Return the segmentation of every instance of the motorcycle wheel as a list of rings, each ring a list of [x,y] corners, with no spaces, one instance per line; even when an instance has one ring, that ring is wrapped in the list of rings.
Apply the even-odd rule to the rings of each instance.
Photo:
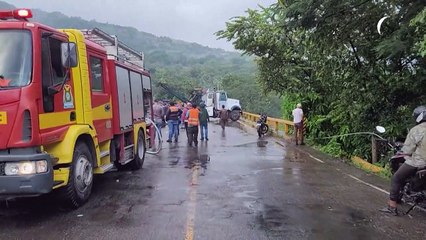
[[[260,127],[260,131],[262,134],[263,135],[267,133],[269,129],[268,125],[266,124],[262,124],[264,125]]]

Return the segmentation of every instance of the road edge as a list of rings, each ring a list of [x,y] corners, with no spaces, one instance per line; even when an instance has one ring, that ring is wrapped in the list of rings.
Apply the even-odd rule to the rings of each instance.
[[[378,176],[389,179],[388,178],[387,173],[388,172],[385,168],[372,164],[365,160],[357,156],[354,156],[349,159],[353,166],[354,166],[368,173],[372,173]],[[255,123],[253,122],[248,121],[244,119],[237,120],[241,127],[241,128],[247,132],[248,132],[249,128],[251,130],[255,130]],[[281,140],[291,140],[291,136],[281,136],[274,132],[272,132],[272,136]],[[320,151],[321,152],[328,155],[327,153]]]

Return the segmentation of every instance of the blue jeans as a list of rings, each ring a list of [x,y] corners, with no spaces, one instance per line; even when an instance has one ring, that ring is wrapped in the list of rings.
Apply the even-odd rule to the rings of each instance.
[[[154,119],[155,124],[158,129],[160,135],[162,138],[162,133],[161,131],[163,123],[164,122],[160,119],[156,119],[155,121]]]
[[[169,132],[168,140],[172,140],[173,134],[175,137],[176,142],[178,138],[178,120],[168,120],[168,124]]]
[[[208,124],[207,122],[205,123],[200,123],[201,139],[201,140],[206,139],[207,141],[208,137]]]

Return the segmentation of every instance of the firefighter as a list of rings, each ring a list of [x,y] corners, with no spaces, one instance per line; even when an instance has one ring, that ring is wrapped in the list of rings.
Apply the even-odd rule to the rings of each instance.
[[[187,112],[188,126],[188,131],[187,129],[188,135],[188,143],[191,148],[193,143],[196,148],[198,145],[198,139],[199,115],[199,109],[198,111],[197,106],[194,102],[192,105],[192,108]]]
[[[178,107],[176,107],[174,102],[170,102],[170,106],[167,111],[166,114],[166,120],[168,125],[169,131],[168,138],[167,142],[172,142],[172,139],[174,135],[175,142],[178,142],[178,128],[179,118],[182,113],[182,109],[181,111]]]

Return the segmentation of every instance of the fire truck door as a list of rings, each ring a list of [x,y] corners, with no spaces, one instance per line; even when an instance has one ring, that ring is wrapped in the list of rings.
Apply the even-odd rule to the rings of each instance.
[[[147,76],[143,75],[142,77],[143,79],[143,83],[144,97],[143,95],[144,101],[144,112],[145,118],[153,119],[153,113],[152,106],[153,108],[152,99],[152,93],[151,78]]]
[[[141,74],[131,71],[130,72],[130,78],[132,97],[133,117],[133,121],[135,122],[139,122],[144,120],[144,110],[143,95],[142,82],[142,78]]]
[[[67,130],[67,126],[77,121],[75,111],[76,107],[74,87],[72,77],[67,74],[67,69],[62,66],[61,57],[60,46],[63,41],[52,36],[50,37],[42,37],[42,74],[43,96],[43,101],[42,114],[39,115],[40,128],[43,144],[48,144],[60,140],[61,138]],[[48,90],[56,89],[58,92],[51,94]],[[63,88],[58,87],[63,84]]]
[[[112,138],[112,112],[110,96],[110,90],[106,81],[107,72],[106,71],[106,62],[104,58],[98,57],[95,55],[89,55],[89,67],[91,87],[91,98],[93,113],[93,121],[98,137],[98,141],[101,142]]]

